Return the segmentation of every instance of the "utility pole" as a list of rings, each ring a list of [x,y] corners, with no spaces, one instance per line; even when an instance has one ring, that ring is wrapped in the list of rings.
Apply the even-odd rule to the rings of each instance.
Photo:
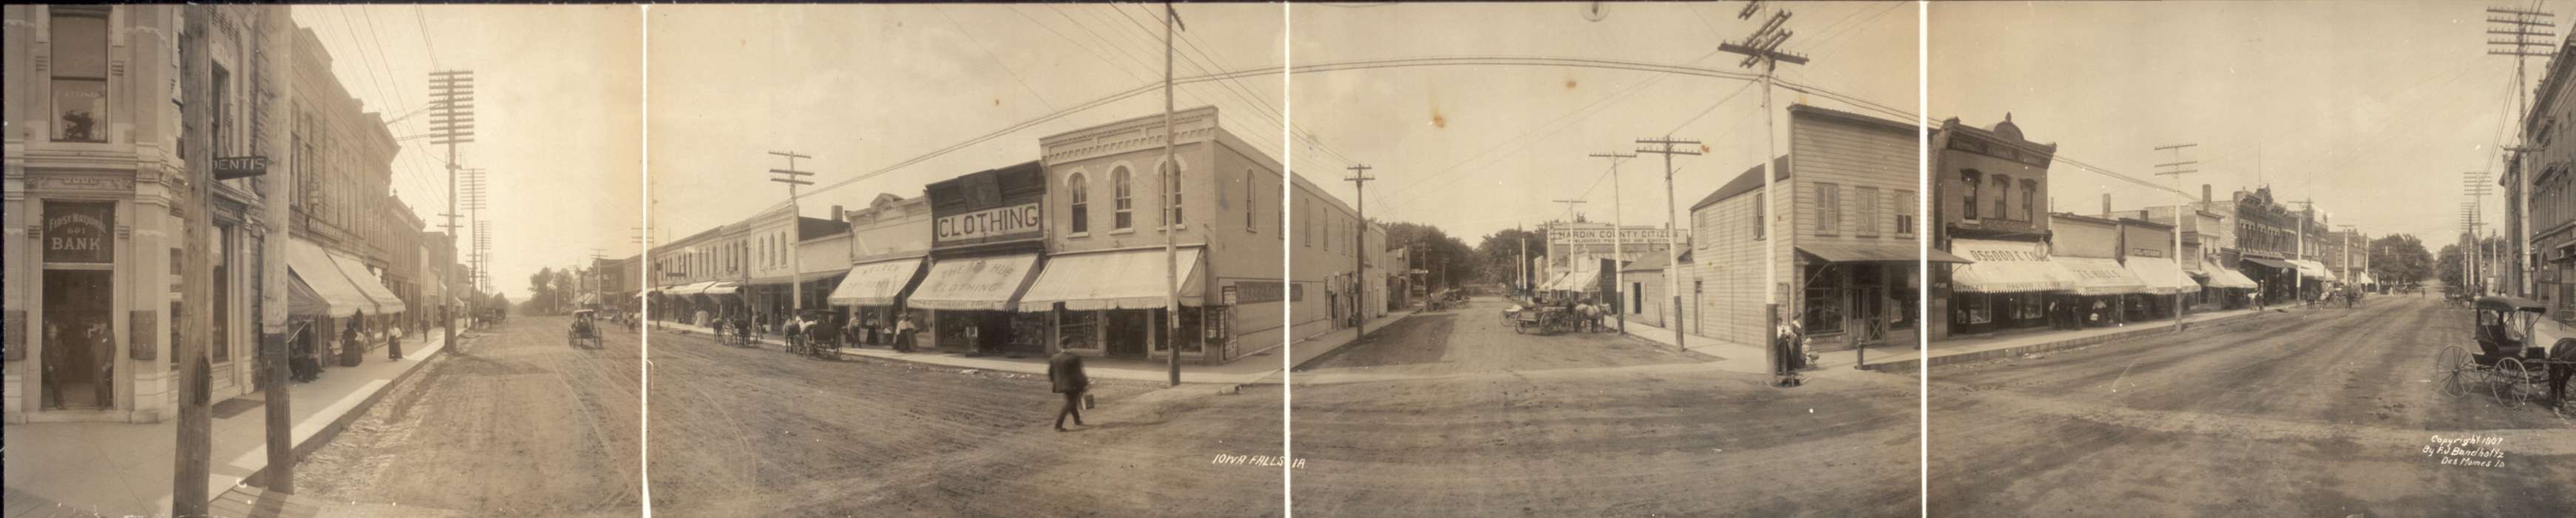
[[[1552,201],[1556,203],[1565,204],[1568,212],[1572,213],[1572,220],[1581,220],[1581,214],[1577,207],[1589,202],[1585,200],[1561,199]],[[1575,263],[1571,252],[1572,246],[1568,250],[1560,251],[1551,248],[1545,251],[1550,255],[1562,253],[1569,267],[1579,270],[1579,263]],[[1563,275],[1551,276],[1552,281]],[[1561,224],[1557,227],[1561,230],[1567,227]]]
[[[798,249],[801,242],[801,211],[798,201],[798,187],[805,185],[813,185],[811,181],[801,179],[816,174],[795,169],[795,161],[800,158],[811,159],[812,157],[799,154],[793,151],[770,151],[769,154],[786,158],[789,166],[785,169],[772,169],[768,171],[776,176],[769,181],[787,184],[790,211],[788,241],[785,247],[791,271],[789,275],[791,298],[790,320],[801,319],[804,308],[801,295],[804,289],[801,267],[801,254]]]
[[[2306,247],[2308,240],[2305,231],[2308,222],[2314,218],[2313,200],[2296,200],[2285,202],[2300,204],[2302,207],[2294,240],[2294,259],[2301,261],[2306,261]],[[2297,271],[2293,277],[2293,293],[2299,300],[2303,307],[2311,302],[2304,291],[2304,271]],[[2294,264],[2295,271],[2302,265]]]
[[[1764,348],[1775,377],[1775,386],[1794,386],[1799,383],[1789,361],[1796,351],[1783,350],[1790,345],[1779,339],[1781,293],[1786,288],[1779,283],[1778,242],[1786,237],[1777,233],[1778,209],[1775,186],[1778,173],[1773,167],[1776,150],[1776,127],[1772,96],[1777,65],[1781,62],[1803,65],[1809,62],[1805,56],[1780,51],[1781,46],[1795,32],[1786,29],[1785,24],[1793,15],[1788,11],[1775,9],[1771,17],[1756,31],[1739,42],[1721,43],[1720,50],[1746,56],[1739,66],[1749,68],[1760,66],[1760,83],[1763,94],[1766,150],[1762,158],[1762,188],[1764,259],[1764,290],[1766,328],[1774,334],[1771,346]],[[1746,7],[1739,15],[1739,19],[1749,19],[1759,11],[1758,3]]]
[[[292,200],[298,199],[297,186],[279,175],[263,174],[260,180],[264,188],[260,272],[263,334],[261,360],[267,371],[261,389],[263,395],[266,489],[293,495],[294,468],[289,356],[292,321],[289,314],[290,270],[287,261],[291,239]],[[257,73],[265,77],[281,78],[271,85],[271,92],[282,98],[293,99],[296,59],[267,60]],[[273,25],[258,31],[264,39],[262,52],[292,48],[293,33]],[[293,105],[285,102],[266,102],[268,120],[293,120]],[[292,156],[294,152],[291,139],[268,137],[268,156]],[[268,23],[281,25],[292,21],[288,12],[275,12]]]
[[[1626,294],[1628,287],[1623,278],[1625,257],[1624,252],[1624,215],[1619,183],[1618,164],[1621,159],[1637,157],[1634,153],[1612,153],[1595,153],[1587,156],[1609,159],[1613,197],[1613,272],[1608,272],[1613,278],[1613,290],[1609,295],[1615,300],[1609,305],[1617,311],[1618,332],[1625,335],[1625,317],[1629,308],[1623,307],[1630,299]]]
[[[209,47],[210,18],[217,8],[210,5],[194,5],[183,8],[183,28],[180,38],[182,93],[182,145],[188,192],[183,224],[182,293],[189,304],[179,304],[182,313],[171,317],[185,331],[171,342],[171,356],[179,370],[178,400],[171,512],[174,516],[201,516],[208,515],[211,443],[211,415],[206,344],[212,329],[211,312],[202,310],[211,296],[211,257],[208,245],[212,231],[209,208],[215,156],[213,132],[217,127]]]
[[[1516,224],[1516,234],[1519,247],[1519,275],[1517,279],[1517,287],[1525,295],[1531,291],[1527,248],[1528,242],[1528,236],[1520,224]]]
[[[2470,265],[2468,272],[2473,277],[2464,277],[2463,281],[2473,288],[2472,294],[2484,294],[2487,287],[2484,277],[2491,273],[2484,261],[2488,260],[2484,238],[2478,233],[2483,224],[2483,196],[2493,192],[2494,185],[2486,180],[2487,173],[2483,171],[2464,172],[2464,192],[2471,200],[2466,209],[2471,240],[2466,263]]]
[[[2514,78],[2517,106],[2515,113],[2529,120],[2526,96],[2525,67],[2530,57],[2553,57],[2556,40],[2553,15],[2545,11],[2502,8],[2487,8],[2491,46],[2487,54],[2509,56],[2516,61]],[[2508,169],[2513,187],[2512,241],[2518,266],[2512,287],[2515,295],[2529,296],[2533,284],[2531,278],[2535,269],[2532,260],[2529,218],[2533,174],[2523,161],[2529,149],[2529,123],[2517,124],[2516,145],[2505,146],[2512,162]]]
[[[1365,338],[1365,325],[1369,317],[1368,304],[1365,298],[1365,265],[1367,222],[1365,215],[1365,183],[1376,179],[1366,174],[1373,167],[1366,165],[1353,165],[1347,168],[1354,173],[1345,180],[1355,183],[1355,202],[1360,226],[1354,237],[1354,259],[1355,275],[1353,283],[1352,295],[1358,308],[1354,341]]]
[[[1672,328],[1676,346],[1684,351],[1688,349],[1684,327],[1680,319],[1683,314],[1678,282],[1680,270],[1678,233],[1680,228],[1678,224],[1679,218],[1674,194],[1672,156],[1677,155],[1701,155],[1700,150],[1675,150],[1674,145],[1698,146],[1700,142],[1693,140],[1672,140],[1668,134],[1664,139],[1638,139],[1636,143],[1644,145],[1661,145],[1659,149],[1639,148],[1638,153],[1655,153],[1663,156],[1668,218],[1666,243],[1668,255],[1668,261],[1665,275],[1667,282],[1671,309],[1666,312],[1666,324]],[[1861,364],[1856,362],[1856,368]]]
[[[431,122],[432,144],[447,146],[446,168],[449,186],[448,209],[442,216],[447,218],[449,248],[452,252],[458,250],[458,181],[457,144],[473,142],[473,76],[470,70],[431,71],[428,76],[431,95]],[[444,343],[451,348],[456,344],[456,317],[454,310],[456,296],[451,289],[440,305]],[[482,275],[479,263],[471,274]],[[450,286],[454,285],[453,279],[449,279]]]
[[[2183,160],[2182,154],[2184,149],[2198,146],[2196,143],[2182,143],[2155,147],[2156,151],[2172,151],[2174,156],[2173,162],[2158,164],[2157,168],[2164,169],[2154,174],[2173,177],[2174,184],[2173,189],[2180,198],[2174,209],[2174,226],[2170,229],[2173,239],[2173,256],[2175,260],[2178,275],[2182,248],[2181,239],[2183,223],[2187,217],[2187,207],[2189,203],[2189,197],[2183,190],[2181,179],[2182,175],[2196,173],[2196,161]],[[2181,292],[2177,291],[2173,298],[2174,322],[2173,329],[2177,332],[2183,331],[2185,311]]]
[[[1180,210],[1176,198],[1179,172],[1175,154],[1175,144],[1173,79],[1174,51],[1173,40],[1176,30],[1186,30],[1171,3],[1166,2],[1166,75],[1164,83],[1165,110],[1163,124],[1165,131],[1163,162],[1158,171],[1162,192],[1158,193],[1164,207],[1161,222],[1164,228],[1164,240],[1167,306],[1165,316],[1167,335],[1172,342],[1167,344],[1169,386],[1180,385],[1180,354],[1178,342],[1184,339],[1180,332],[1180,305],[1176,242],[1176,235],[1181,229],[1174,219]]]

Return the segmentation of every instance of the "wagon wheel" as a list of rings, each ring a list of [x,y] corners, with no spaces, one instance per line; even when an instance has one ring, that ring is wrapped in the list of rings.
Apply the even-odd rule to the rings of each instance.
[[[2444,395],[2456,397],[2465,394],[2467,380],[2464,378],[2473,372],[2467,366],[2465,350],[2457,346],[2448,346],[2437,353],[2436,364],[2433,374],[2439,390]]]
[[[2529,382],[2529,372],[2522,361],[2514,358],[2506,358],[2497,362],[2493,371],[2489,373],[2491,391],[2505,407],[2515,407],[2525,402],[2531,396],[2522,386]]]

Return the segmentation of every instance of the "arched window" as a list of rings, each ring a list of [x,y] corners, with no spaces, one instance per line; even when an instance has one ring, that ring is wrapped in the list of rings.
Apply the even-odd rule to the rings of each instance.
[[[1074,173],[1069,177],[1068,182],[1070,213],[1070,233],[1079,234],[1088,233],[1088,207],[1087,180],[1086,176],[1080,173]]]
[[[1133,206],[1131,172],[1125,167],[1121,166],[1112,170],[1114,188],[1113,229],[1131,229],[1133,225],[1133,217],[1132,212]]]
[[[1186,223],[1183,211],[1178,167],[1171,163],[1165,163],[1158,170],[1157,180],[1163,187],[1170,213],[1164,228],[1178,228]]]

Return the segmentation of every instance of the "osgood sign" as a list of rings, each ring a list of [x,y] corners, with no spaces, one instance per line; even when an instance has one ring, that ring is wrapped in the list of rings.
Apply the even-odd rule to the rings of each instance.
[[[113,261],[114,243],[111,231],[114,225],[114,205],[109,203],[52,203],[46,205],[43,240],[45,248],[45,261],[63,263],[108,263]]]
[[[1637,244],[1666,242],[1673,237],[1672,231],[1665,229],[1626,229],[1614,233],[1612,229],[1601,228],[1599,229],[1553,229],[1548,232],[1549,241],[1562,245],[1608,245],[1621,242]]]
[[[1041,234],[1043,229],[1042,211],[1038,203],[1026,203],[1020,205],[982,210],[960,214],[939,217],[934,220],[934,241],[942,244],[963,241],[989,241],[1019,237],[1035,237]]]

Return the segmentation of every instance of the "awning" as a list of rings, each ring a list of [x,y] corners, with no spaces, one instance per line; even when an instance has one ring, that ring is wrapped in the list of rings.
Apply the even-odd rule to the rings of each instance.
[[[2207,283],[2208,287],[2219,288],[2252,289],[2259,288],[2258,284],[2241,273],[2231,269],[2219,268],[2213,270]]]
[[[736,282],[720,281],[711,281],[697,293],[711,296],[720,295],[730,295],[735,293],[739,289],[740,284]]]
[[[702,292],[705,287],[712,284],[711,282],[700,282],[667,287],[660,291],[664,294],[670,296],[683,296],[694,295]]]
[[[1060,302],[1069,310],[1143,309],[1164,307],[1168,304],[1165,252],[1157,249],[1053,256],[1049,259],[1042,272],[1020,300],[1020,311],[1045,311]],[[1201,282],[1195,273],[1201,250],[1194,248],[1178,249],[1168,265],[1178,277],[1181,303],[1187,306],[1203,306]]]
[[[344,318],[363,310],[373,311],[376,306],[346,275],[329,253],[316,244],[300,239],[292,239],[288,247],[288,262],[292,278],[305,290],[312,294],[319,306],[297,305],[290,301],[290,314]]]
[[[2364,285],[2377,285],[2376,280],[2365,271],[2363,272],[2357,272],[2355,275],[2356,279],[2354,283]]]
[[[1010,255],[941,259],[935,260],[926,276],[906,302],[909,307],[948,310],[1010,310],[1021,294],[1025,292],[1036,272],[1037,254]]]
[[[2317,261],[2309,260],[2290,260],[2289,263],[2295,266],[2302,276],[2330,281],[2338,280],[2332,271]]]
[[[890,306],[910,288],[925,259],[918,257],[908,258],[874,262],[853,266],[827,298],[830,304],[857,306]]]
[[[1955,239],[1950,251],[1972,262],[1958,266],[1953,272],[1953,291],[1968,293],[2006,293],[2063,290],[2071,289],[2076,285],[2073,277],[2055,263],[2048,261],[2038,242]]]
[[[2257,257],[2244,257],[2241,262],[2251,263],[2269,268],[2287,270],[2294,270],[2298,268],[2286,261]]]
[[[2133,257],[2122,264],[2130,273],[2144,282],[2150,293],[2166,295],[2199,291],[2201,285],[2183,272],[2175,261],[2169,258],[2145,257]]]
[[[1558,291],[1587,291],[1595,288],[1598,278],[1598,271],[1575,271],[1564,274],[1542,289]]]
[[[2072,274],[2076,281],[2075,286],[2067,290],[2079,295],[2091,296],[2154,293],[2145,282],[2113,259],[2054,256],[2049,259]]]
[[[1891,262],[1914,263],[1919,259],[1937,263],[1966,263],[1970,261],[1940,250],[1925,250],[1917,247],[1916,243],[1907,242],[1864,243],[1798,244],[1795,249],[1828,262],[1840,263]]]
[[[405,304],[368,271],[363,260],[345,255],[325,251],[326,254],[332,257],[349,281],[359,289],[372,302],[377,314],[401,313],[406,310]]]

